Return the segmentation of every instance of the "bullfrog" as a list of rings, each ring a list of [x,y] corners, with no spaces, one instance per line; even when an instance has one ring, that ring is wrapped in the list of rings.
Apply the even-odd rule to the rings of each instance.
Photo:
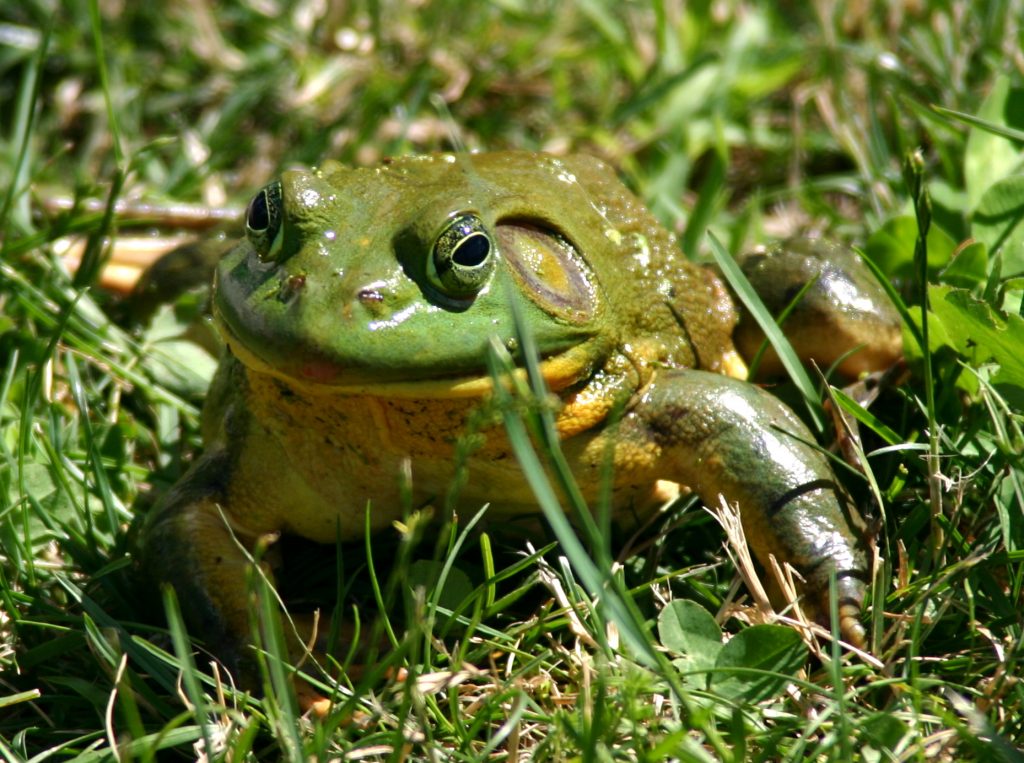
[[[257,545],[286,533],[329,545],[386,528],[403,518],[403,506],[429,504],[445,494],[456,475],[454,453],[473,413],[490,398],[495,383],[486,366],[488,346],[496,342],[515,358],[520,351],[513,312],[536,344],[543,379],[557,403],[556,426],[562,449],[585,498],[596,501],[610,465],[612,506],[623,517],[654,506],[664,482],[686,485],[710,505],[724,499],[739,506],[746,537],[758,559],[788,561],[802,575],[806,606],[826,622],[830,595],[838,597],[840,633],[856,645],[865,639],[859,616],[868,573],[864,524],[799,418],[773,395],[744,380],[745,364],[732,343],[738,312],[718,275],[689,261],[664,229],[605,163],[586,156],[558,157],[525,152],[435,154],[395,159],[372,167],[350,168],[329,160],[316,170],[291,169],[255,194],[245,215],[245,235],[220,258],[214,279],[212,312],[225,349],[203,410],[204,454],[151,511],[143,528],[140,553],[150,574],[175,588],[198,632],[230,667],[244,655],[251,630],[247,577]],[[476,444],[464,466],[457,508],[488,506],[490,518],[519,517],[539,510],[501,425],[475,432]],[[886,308],[859,296],[862,312]]]

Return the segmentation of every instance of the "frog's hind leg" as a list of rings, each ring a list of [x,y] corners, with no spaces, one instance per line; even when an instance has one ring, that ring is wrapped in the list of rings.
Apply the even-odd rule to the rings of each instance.
[[[226,500],[225,480],[229,467],[225,453],[216,450],[203,456],[182,480],[159,501],[150,513],[143,528],[139,548],[144,573],[155,582],[173,586],[188,625],[230,671],[241,676],[244,684],[252,677],[249,656],[244,653],[250,631],[251,589],[247,579],[252,567],[251,554],[256,537],[229,525],[223,508]]]
[[[802,361],[814,360],[823,371],[835,365],[843,378],[855,379],[861,374],[885,369],[903,357],[901,320],[885,291],[854,251],[828,240],[798,237],[784,241],[762,252],[749,253],[738,258],[743,272],[769,311],[775,316],[792,307],[783,325],[785,335]],[[736,346],[747,361],[752,358],[764,340],[764,334],[752,316],[744,310],[734,335]],[[758,379],[781,376],[784,370],[774,348],[769,346],[758,369]],[[798,295],[800,299],[793,305],[789,305]]]
[[[747,541],[762,564],[768,567],[769,554],[794,566],[805,579],[808,608],[819,621],[828,624],[830,578],[835,575],[842,637],[859,647],[864,641],[864,630],[859,621],[867,576],[864,523],[848,502],[823,454],[809,444],[813,437],[792,412],[775,397],[749,384],[699,370],[663,372],[647,387],[620,426],[619,436],[655,444],[659,451],[659,477],[684,483],[694,489],[708,506],[718,504],[720,494],[731,504],[738,504]]]

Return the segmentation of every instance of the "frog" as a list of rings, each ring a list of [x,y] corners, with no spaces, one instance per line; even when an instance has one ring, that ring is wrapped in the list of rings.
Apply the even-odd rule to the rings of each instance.
[[[805,425],[778,397],[745,379],[746,365],[732,341],[739,313],[719,274],[686,258],[671,234],[603,161],[586,155],[557,156],[523,151],[428,153],[355,168],[328,160],[315,169],[288,169],[253,196],[245,215],[245,234],[218,259],[210,307],[225,349],[201,414],[204,452],[146,516],[138,551],[148,575],[176,590],[193,629],[229,668],[237,668],[250,650],[250,573],[267,541],[289,534],[328,545],[401,523],[407,507],[432,505],[459,478],[456,511],[485,506],[491,519],[533,516],[540,510],[501,424],[476,428],[471,454],[457,465],[456,449],[500,382],[488,370],[488,354],[499,350],[521,364],[523,333],[532,339],[562,451],[584,498],[594,503],[608,489],[615,516],[637,516],[660,504],[664,484],[683,485],[708,505],[738,505],[747,542],[766,568],[772,557],[796,568],[806,609],[827,624],[830,600],[838,601],[838,634],[855,647],[866,643],[860,616],[869,575],[869,529]],[[860,299],[861,313],[885,313],[873,294]],[[849,292],[849,281],[827,275]]]

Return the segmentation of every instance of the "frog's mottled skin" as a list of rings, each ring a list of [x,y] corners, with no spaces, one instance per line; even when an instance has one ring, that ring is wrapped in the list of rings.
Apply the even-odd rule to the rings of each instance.
[[[829,575],[836,574],[842,633],[857,643],[863,635],[858,619],[867,572],[861,525],[803,424],[771,394],[724,374],[743,372],[730,338],[737,316],[719,280],[684,259],[672,238],[602,163],[586,157],[556,158],[527,152],[413,157],[362,170],[329,163],[316,172],[290,171],[256,197],[248,213],[248,235],[222,258],[215,277],[214,314],[227,349],[204,410],[206,453],[153,511],[144,530],[142,553],[149,569],[176,588],[201,632],[230,663],[249,634],[245,551],[263,538],[289,532],[326,543],[361,535],[369,502],[373,529],[386,528],[401,515],[400,476],[410,463],[414,506],[444,495],[453,477],[453,450],[469,416],[490,389],[484,349],[493,335],[514,348],[510,305],[517,304],[540,348],[546,382],[562,403],[557,421],[565,453],[586,496],[595,498],[608,452],[614,453],[614,502],[625,513],[651,505],[659,479],[689,485],[708,503],[739,502],[748,541],[763,562],[772,554],[801,571],[812,610],[827,613]],[[490,502],[490,517],[537,511],[501,428],[496,425],[470,459],[459,504],[473,510]],[[621,404],[625,413],[616,427],[605,427],[611,411]]]

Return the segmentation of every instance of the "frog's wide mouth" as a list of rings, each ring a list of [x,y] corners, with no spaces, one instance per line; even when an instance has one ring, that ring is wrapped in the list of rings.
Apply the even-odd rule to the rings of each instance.
[[[482,350],[476,369],[452,369],[450,373],[438,373],[436,367],[430,374],[416,368],[394,369],[370,369],[363,367],[347,367],[323,356],[295,355],[288,359],[270,358],[254,350],[234,332],[226,321],[218,319],[218,327],[230,352],[251,371],[279,378],[293,387],[313,393],[435,398],[480,397],[488,394],[494,389],[495,377],[488,371]],[[593,373],[595,356],[602,354],[597,345],[600,340],[596,338],[542,355],[539,364],[541,375],[549,389],[556,391],[570,387]],[[514,374],[525,379],[526,369],[516,367]]]

